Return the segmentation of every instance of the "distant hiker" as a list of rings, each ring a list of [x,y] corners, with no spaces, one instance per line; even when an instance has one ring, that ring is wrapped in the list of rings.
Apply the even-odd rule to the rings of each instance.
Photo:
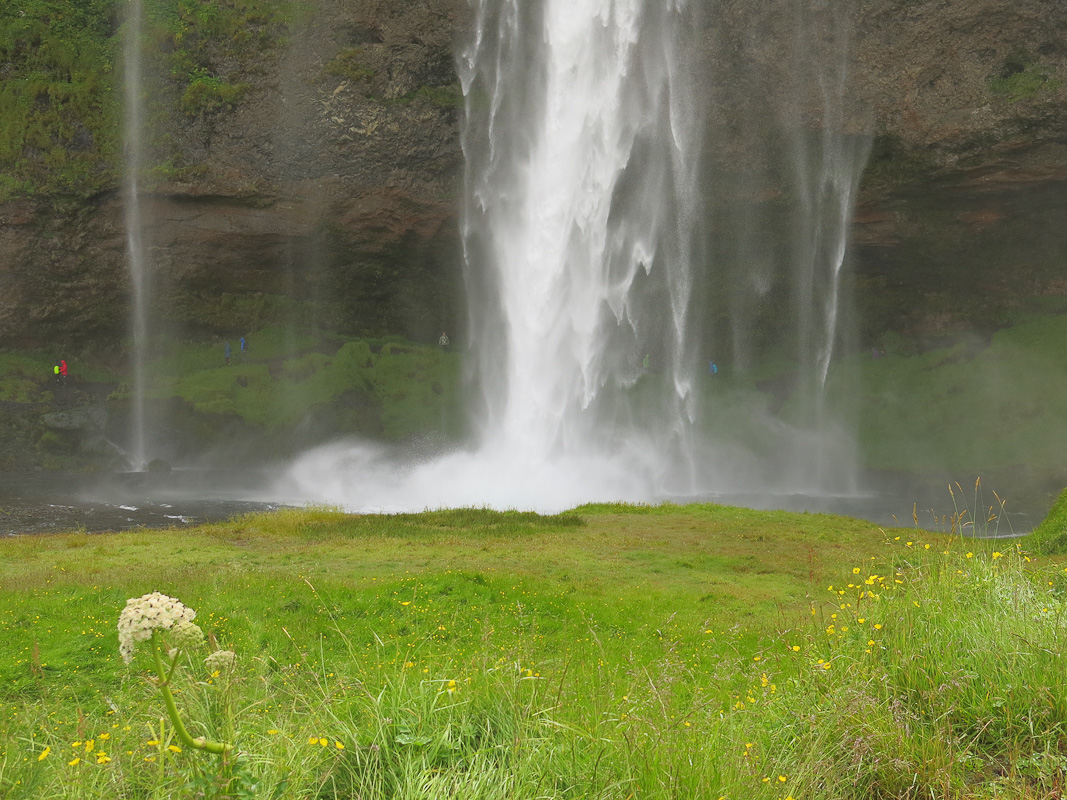
[[[448,336],[446,332],[442,332],[442,333],[439,339],[439,345],[442,349],[447,351],[450,345],[450,341]]]
[[[717,375],[718,369],[717,364],[713,361],[709,363],[709,374],[713,375]]]
[[[240,352],[242,357],[246,354],[247,348],[246,340],[243,336],[240,339]]]
[[[231,348],[230,343],[226,340],[224,347],[224,359],[225,365],[229,366],[231,359]]]
[[[56,383],[65,386],[67,381],[68,368],[65,360],[61,360],[53,367],[54,379]]]

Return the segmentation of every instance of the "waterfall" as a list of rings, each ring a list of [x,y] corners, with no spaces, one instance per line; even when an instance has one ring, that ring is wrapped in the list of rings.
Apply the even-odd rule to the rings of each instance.
[[[124,212],[127,237],[127,250],[132,292],[131,303],[130,334],[133,342],[129,454],[134,469],[142,469],[147,462],[145,409],[146,357],[148,326],[147,321],[148,273],[139,188],[144,159],[142,135],[144,124],[141,65],[142,0],[129,0],[124,37],[124,93],[125,107],[124,130]]]
[[[787,184],[794,199],[790,239],[792,284],[798,327],[796,360],[810,376],[799,384],[797,403],[807,406],[807,418],[800,417],[799,424],[811,433],[794,443],[792,484],[824,490],[847,491],[855,488],[856,459],[847,418],[849,409],[840,406],[828,408],[827,382],[832,361],[848,331],[846,288],[842,282],[856,197],[871,143],[862,121],[850,120],[846,115],[851,44],[850,21],[838,2],[800,0],[795,7],[791,72],[797,85],[790,103],[785,103],[779,120],[791,145],[787,150]]]
[[[470,335],[468,358],[478,436],[470,449],[426,461],[404,461],[378,445],[341,443],[306,454],[286,476],[291,494],[359,508],[398,509],[472,505],[556,510],[592,500],[654,501],[745,492],[748,496],[850,490],[855,461],[851,430],[827,400],[848,317],[845,272],[849,226],[868,138],[846,132],[847,37],[835,27],[845,18],[824,0],[796,0],[793,28],[771,11],[769,26],[782,26],[797,44],[794,67],[777,73],[761,64],[759,53],[737,59],[738,41],[759,48],[758,37],[728,29],[761,9],[691,6],[683,0],[472,0],[474,25],[457,58],[466,109],[462,137],[465,191],[461,217]],[[716,36],[735,36],[714,69],[697,55]],[[770,390],[759,385],[763,375],[774,376]]]
[[[480,1],[476,9],[476,33],[459,58],[468,119],[463,140],[468,191],[463,223],[472,317],[470,326],[484,406],[483,447],[506,450],[525,461],[541,462],[570,453],[620,454],[620,448],[639,452],[642,468],[658,469],[654,461],[670,449],[685,455],[692,393],[686,358],[692,267],[689,243],[696,204],[694,169],[698,142],[690,77],[677,66],[686,4],[637,0]],[[668,391],[655,404],[664,427],[625,413],[619,391],[639,379],[645,354],[654,359]]]

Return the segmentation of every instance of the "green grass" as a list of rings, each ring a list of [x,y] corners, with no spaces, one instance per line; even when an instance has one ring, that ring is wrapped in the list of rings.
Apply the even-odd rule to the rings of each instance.
[[[175,343],[151,362],[148,394],[153,398],[180,397],[202,414],[239,417],[247,423],[270,430],[295,425],[315,408],[338,404],[345,396],[354,397],[354,404],[374,411],[381,429],[361,432],[393,440],[436,431],[455,434],[461,427],[462,410],[459,405],[459,356],[398,339],[383,341],[329,338],[313,333],[286,334],[282,328],[271,328],[248,335],[248,354],[239,354],[239,337],[230,340],[232,354],[230,366],[224,364],[224,343]],[[357,431],[340,429],[337,434]]]
[[[849,380],[858,380],[864,394],[859,421],[859,437],[865,463],[871,468],[899,469],[939,467],[970,472],[1021,464],[1038,470],[1055,468],[1062,464],[1062,452],[1067,443],[1067,371],[1063,370],[1062,355],[1067,344],[1067,316],[1051,316],[1023,321],[994,334],[988,348],[970,349],[964,344],[907,357],[892,354],[880,359],[859,358],[842,369]]]
[[[80,355],[62,352],[54,349],[19,353],[0,353],[0,400],[28,403],[46,403],[52,401],[53,370],[60,358],[66,358],[71,375],[81,380],[109,382],[115,380],[114,374],[101,364],[93,360],[82,361]]]
[[[717,507],[594,505],[553,517],[472,509],[392,516],[350,516],[328,509],[288,510],[190,530],[37,537],[0,541],[0,643],[10,658],[0,661],[0,796],[41,798],[168,797],[388,798],[733,798],[1045,797],[1062,782],[1067,699],[1059,658],[1064,639],[1064,570],[1051,563],[1036,564],[1017,548],[912,531],[885,531],[859,520]],[[197,652],[176,677],[178,703],[192,733],[236,742],[240,756],[227,760],[167,748],[174,740],[141,656],[128,668],[118,658],[115,622],[126,598],[160,590],[191,606],[216,646],[235,650],[239,666],[231,676],[207,673]]]
[[[1056,500],[1044,520],[1034,530],[1030,538],[1032,548],[1037,552],[1048,555],[1058,555],[1067,554],[1067,489],[1065,489]]]
[[[36,354],[0,354],[0,400],[28,403],[47,402],[52,398],[51,392],[44,387],[52,380],[53,368],[56,362]]]

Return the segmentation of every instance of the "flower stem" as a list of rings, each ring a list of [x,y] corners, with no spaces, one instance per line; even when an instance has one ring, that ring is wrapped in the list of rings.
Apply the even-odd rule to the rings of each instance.
[[[194,739],[186,729],[179,715],[176,703],[170,688],[170,676],[165,668],[161,654],[161,644],[158,638],[158,631],[152,631],[152,650],[157,674],[159,678],[158,686],[163,697],[167,711],[179,740],[186,746],[221,755],[232,750],[233,746],[227,743],[208,741],[202,737]]]

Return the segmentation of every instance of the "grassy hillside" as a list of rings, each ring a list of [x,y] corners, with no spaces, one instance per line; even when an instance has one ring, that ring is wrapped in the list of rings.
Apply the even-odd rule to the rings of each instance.
[[[29,193],[88,194],[114,180],[118,108],[111,82],[116,49],[113,22],[117,4],[112,0],[6,0],[0,10],[0,64],[5,65],[0,86],[0,199]]]
[[[280,328],[268,328],[247,336],[248,351],[240,353],[239,336],[230,341],[231,363],[225,363],[225,343],[174,343],[151,362],[148,395],[156,400],[177,396],[204,415],[234,416],[251,425],[270,430],[296,425],[314,409],[346,402],[351,413],[341,421],[337,435],[357,433],[394,440],[435,431],[453,435],[462,427],[459,385],[459,356],[437,348],[416,344],[395,336],[379,340],[356,339],[313,332],[288,333]]]
[[[978,474],[1002,496],[1034,508],[1046,508],[1067,480],[1062,454],[1067,447],[1067,372],[1060,360],[1067,347],[1067,315],[1026,318],[983,341],[965,341],[927,352],[892,351],[874,360],[867,354],[847,357],[832,371],[828,388],[831,407],[845,406],[844,419],[853,416],[861,466],[870,469],[944,475],[969,483]],[[231,339],[231,364],[224,363],[224,342],[171,341],[157,345],[149,364],[149,401],[180,403],[196,420],[162,420],[211,437],[239,422],[245,435],[280,432],[322,415],[322,436],[351,434],[399,442],[414,436],[461,437],[465,428],[460,355],[395,337],[359,339],[312,330],[291,331],[268,325],[248,335],[249,351],[241,355],[238,336]],[[773,460],[782,440],[771,419],[804,419],[790,390],[792,374],[785,365],[759,371],[743,372],[726,367],[716,376],[703,376],[700,425],[719,440],[740,442],[745,448]],[[80,380],[116,384],[111,409],[118,418],[130,393],[113,371],[115,362],[72,353],[44,352],[0,355],[0,400],[34,405],[54,400],[49,367],[61,355],[70,361],[74,388]],[[641,375],[631,396],[637,414],[654,413],[667,376],[652,372]]]
[[[12,657],[0,662],[0,795],[11,798],[214,797],[339,798],[734,798],[1045,797],[1063,783],[1067,696],[1059,659],[1064,643],[1063,569],[1030,561],[1020,549],[825,516],[757,512],[706,505],[677,507],[586,506],[556,517],[472,510],[393,516],[349,516],[328,510],[285,511],[192,530],[89,536],[77,534],[0,541],[0,642]],[[233,753],[219,758],[180,744],[152,681],[146,641],[129,667],[119,659],[115,623],[126,601],[157,589],[194,608],[210,643],[183,651],[172,679],[182,717],[191,733],[234,744]],[[237,654],[232,671],[202,661],[215,647]]]
[[[1024,463],[1037,469],[1063,467],[1062,453],[1067,445],[1067,371],[1062,362],[1067,343],[1067,315],[1031,316],[995,333],[988,342],[963,341],[949,347],[915,355],[892,353],[878,360],[864,359],[854,366],[865,397],[858,425],[865,461],[873,467],[901,469],[917,462],[935,464],[958,470],[972,470]]]
[[[238,336],[230,340],[231,362],[225,363],[225,342],[171,341],[158,345],[148,363],[146,397],[157,423],[196,457],[213,447],[224,449],[228,441],[242,447],[255,442],[259,458],[280,457],[328,438],[356,435],[370,440],[404,442],[420,436],[456,440],[464,431],[459,355],[394,337],[363,339],[331,335],[318,331],[290,332],[274,327],[247,335],[248,349],[242,354]],[[104,456],[87,446],[101,430],[49,429],[47,414],[79,407],[107,408],[107,435],[117,442],[125,441],[131,394],[129,375],[123,375],[117,354],[71,353],[56,349],[21,353],[0,353],[0,401],[6,402],[7,417],[0,419],[0,470],[18,470],[30,465],[61,471],[116,467],[113,454]],[[70,366],[70,382],[62,387],[54,382],[51,369],[63,357]],[[234,458],[245,466],[251,459],[246,449]]]
[[[121,80],[126,2],[119,0],[5,0],[0,9],[0,64],[4,64],[0,89],[0,202],[14,196],[87,196],[113,185],[120,172]],[[292,20],[306,4],[273,0],[143,0],[145,21],[142,34],[145,51],[156,55],[145,91],[153,127],[149,137],[154,144],[169,134],[166,122],[177,115],[199,117],[225,110],[241,99],[250,86],[243,80],[255,69],[255,63],[282,41]],[[151,171],[162,178],[177,167],[164,157]]]

